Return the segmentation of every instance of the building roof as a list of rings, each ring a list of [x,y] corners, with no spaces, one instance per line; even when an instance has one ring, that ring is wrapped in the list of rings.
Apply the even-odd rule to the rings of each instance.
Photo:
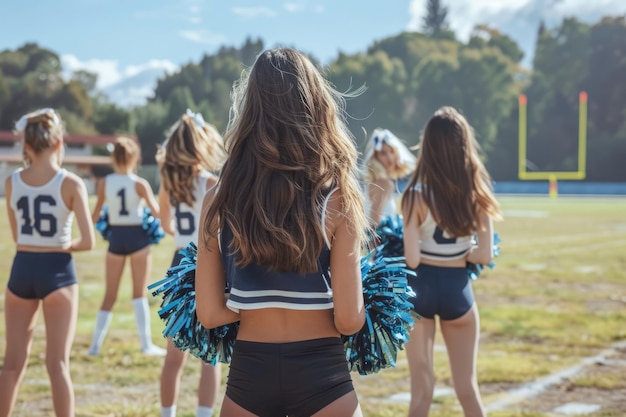
[[[85,155],[68,155],[66,154],[63,159],[63,164],[81,165],[100,166],[106,166],[111,165],[111,157],[107,156]],[[0,163],[6,163],[21,164],[23,160],[22,154],[14,153],[9,154],[0,154]]]
[[[105,145],[109,143],[114,143],[119,136],[117,135],[94,135],[72,134],[66,134],[64,137],[66,143],[71,144]],[[0,131],[0,141],[12,141],[16,142],[21,140],[21,138],[10,131]],[[128,137],[137,141],[137,137],[132,135],[122,135]]]

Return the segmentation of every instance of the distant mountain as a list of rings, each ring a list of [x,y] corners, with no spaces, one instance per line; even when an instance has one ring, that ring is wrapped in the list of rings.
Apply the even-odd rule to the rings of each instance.
[[[147,68],[134,75],[126,77],[115,83],[101,89],[102,92],[108,96],[109,100],[122,107],[128,108],[145,104],[148,98],[152,97],[157,84],[158,79],[164,77],[167,73],[166,68]]]

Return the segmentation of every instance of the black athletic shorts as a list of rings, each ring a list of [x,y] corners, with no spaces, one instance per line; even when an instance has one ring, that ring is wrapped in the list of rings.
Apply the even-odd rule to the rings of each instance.
[[[341,397],[354,390],[346,359],[344,348],[340,339],[333,337],[286,343],[263,343],[237,340],[235,343],[227,382],[226,395],[238,405],[260,417],[288,416],[293,417],[309,417]]]

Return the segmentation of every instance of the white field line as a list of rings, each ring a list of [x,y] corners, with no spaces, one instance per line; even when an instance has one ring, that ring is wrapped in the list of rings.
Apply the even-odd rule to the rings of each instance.
[[[528,384],[525,384],[520,387],[510,390],[501,398],[485,406],[485,411],[490,411],[501,410],[537,395],[544,391],[552,385],[559,382],[564,379],[571,377],[578,373],[585,367],[600,361],[606,361],[606,357],[614,354],[618,348],[626,348],[626,342],[620,342],[603,351],[597,355],[585,358],[578,364],[555,373],[548,375]]]
[[[604,350],[598,354],[590,357],[584,358],[577,364],[573,366],[543,377],[514,389],[508,391],[501,397],[485,406],[485,412],[501,410],[537,395],[546,390],[551,386],[566,378],[571,377],[578,373],[585,367],[598,362],[610,363],[612,359],[606,359],[614,354],[617,350],[626,348],[626,342],[619,342]],[[406,392],[398,392],[389,397],[384,398],[372,399],[372,402],[383,403],[408,403],[410,400],[410,393]],[[448,390],[445,394],[449,395]]]

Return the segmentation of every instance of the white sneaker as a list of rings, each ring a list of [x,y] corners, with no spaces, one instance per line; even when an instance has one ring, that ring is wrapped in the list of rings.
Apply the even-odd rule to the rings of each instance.
[[[164,349],[160,347],[153,344],[152,344],[146,348],[142,349],[142,353],[149,356],[165,356],[167,351]]]

